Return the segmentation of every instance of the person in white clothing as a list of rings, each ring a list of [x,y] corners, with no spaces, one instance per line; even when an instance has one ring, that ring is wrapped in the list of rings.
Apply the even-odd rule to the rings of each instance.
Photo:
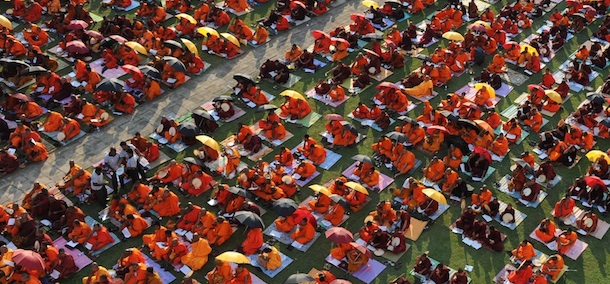
[[[92,194],[102,207],[105,208],[107,204],[107,190],[105,186],[104,179],[104,174],[101,166],[97,166],[91,176],[90,183]]]

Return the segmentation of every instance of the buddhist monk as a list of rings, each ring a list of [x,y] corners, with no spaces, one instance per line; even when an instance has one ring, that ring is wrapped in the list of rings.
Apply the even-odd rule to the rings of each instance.
[[[138,236],[143,233],[143,231],[147,229],[148,228],[148,224],[144,218],[143,218],[138,214],[129,214],[126,221],[121,228],[122,231],[125,228],[127,228],[130,234],[130,237],[134,237]]]
[[[110,234],[107,228],[96,223],[93,227],[93,230],[86,241],[90,245],[93,247],[88,252],[94,252],[104,247],[109,244],[114,243],[114,240]]]
[[[552,281],[557,281],[559,276],[561,275],[565,266],[564,261],[562,256],[558,254],[556,254],[549,257],[546,262],[542,265],[541,269],[542,273],[547,275],[551,277]]]
[[[181,259],[182,263],[186,265],[194,271],[200,270],[208,261],[208,256],[212,250],[207,240],[200,237],[198,233],[193,233],[193,239],[191,243],[191,252],[185,255]]]
[[[555,223],[551,220],[547,218],[543,219],[538,227],[535,231],[536,236],[543,242],[548,243],[554,240],[555,240],[555,233],[556,227]]]
[[[511,255],[517,259],[518,260],[524,262],[529,261],[534,257],[537,255],[533,246],[529,241],[525,240],[523,240],[516,249],[512,250]]]
[[[281,255],[277,249],[273,246],[269,246],[262,250],[257,257],[257,262],[262,265],[263,268],[267,270],[275,270],[280,267],[281,267],[282,264]]]
[[[572,228],[568,228],[568,229],[560,234],[556,239],[559,254],[565,255],[572,247],[576,242],[578,240],[578,236],[577,233],[572,230]]]
[[[230,238],[233,232],[232,228],[229,222],[223,217],[220,216],[216,218],[213,224],[213,228],[207,232],[207,238],[210,244],[211,245],[220,246]]]
[[[287,233],[292,231],[294,228],[296,224],[294,223],[294,219],[291,215],[286,217],[278,217],[274,222],[275,225],[278,231]]]
[[[78,220],[74,220],[72,229],[68,234],[68,239],[72,241],[77,242],[82,245],[89,237],[92,231],[91,227],[87,224]]]
[[[159,198],[159,202],[151,208],[158,213],[162,217],[167,217],[175,215],[180,212],[178,196],[170,190],[166,188],[163,193]]]
[[[110,275],[107,270],[107,269],[101,266],[100,266],[95,262],[91,265],[91,269],[89,275],[83,278],[82,281],[83,284],[88,284],[103,283],[99,280],[104,276],[110,279]]]
[[[247,234],[245,239],[242,243],[240,249],[237,249],[242,252],[246,255],[251,255],[256,253],[262,247],[264,243],[263,236],[261,228],[250,228]]]
[[[295,241],[301,244],[305,244],[309,242],[314,239],[315,233],[315,229],[311,223],[309,222],[307,218],[303,218],[299,223],[296,230],[291,234],[291,238]]]
[[[450,168],[457,169],[460,165],[462,162],[463,153],[459,147],[455,147],[452,143],[449,147],[449,150],[447,156],[446,155],[442,162]]]
[[[215,264],[214,269],[207,274],[207,279],[210,284],[220,284],[229,283],[233,278],[232,273],[232,269],[229,263],[224,261],[219,260],[215,260]]]
[[[445,170],[445,166],[443,162],[436,157],[434,157],[430,163],[429,166],[423,169],[423,172],[426,179],[432,182],[435,182],[439,180],[443,177]]]

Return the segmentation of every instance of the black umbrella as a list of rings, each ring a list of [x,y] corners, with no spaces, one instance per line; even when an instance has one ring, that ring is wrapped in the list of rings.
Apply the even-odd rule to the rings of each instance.
[[[405,122],[413,124],[417,124],[417,121],[414,119],[407,116],[399,116],[398,119]]]
[[[469,128],[473,129],[478,133],[479,133],[481,129],[480,128],[476,123],[470,120],[464,119],[459,119],[457,122],[457,124],[465,128]]]
[[[0,65],[8,65],[12,64],[17,65],[21,67],[28,67],[31,66],[27,63],[21,60],[16,60],[5,58],[0,58]]]
[[[97,90],[113,92],[120,91],[124,86],[124,82],[114,78],[109,78],[111,79],[105,79],[103,80],[99,83],[98,84],[96,88]]]
[[[384,1],[384,3],[389,5],[395,8],[401,8],[403,4],[402,3],[402,2],[394,0],[388,0]]]
[[[600,123],[605,126],[608,127],[610,127],[610,119],[605,119],[600,122]]]
[[[521,166],[530,174],[534,174],[534,171],[529,163],[522,159],[518,158],[511,158],[515,163]]]
[[[160,71],[155,68],[151,66],[145,65],[140,65],[142,66],[138,66],[138,67],[143,74],[156,79],[161,79],[162,77]]]
[[[369,40],[373,39],[371,40],[379,40],[383,39],[383,36],[375,34],[376,33],[369,33],[371,34],[367,34],[360,37],[364,40],[370,39]]]
[[[286,284],[293,284],[306,283],[311,282],[316,280],[311,276],[307,274],[301,273],[297,273],[299,274],[294,274],[288,277],[283,283]]]
[[[385,136],[392,140],[396,141],[400,143],[403,143],[408,141],[408,138],[403,134],[399,132],[393,131],[392,132],[385,134]]]
[[[44,73],[48,71],[48,70],[41,66],[29,66],[31,67],[27,67],[23,72],[22,75],[31,75],[35,74]]]
[[[213,120],[212,116],[210,115],[208,111],[201,109],[197,109],[193,110],[193,115],[196,115],[208,120]]]
[[[263,221],[259,216],[252,212],[248,211],[237,211],[234,215],[233,217],[240,223],[250,228],[265,228]]]
[[[238,73],[233,76],[234,79],[239,82],[243,81],[247,81],[251,83],[252,84],[256,84],[256,83],[253,77],[249,75]]]
[[[371,158],[365,155],[358,154],[358,155],[353,156],[351,159],[353,160],[362,162],[370,164],[374,164]]]
[[[185,157],[183,160],[183,162],[187,162],[195,165],[200,165],[200,161],[199,163],[198,160],[193,157]]]
[[[602,94],[593,92],[589,92],[591,93],[587,93],[587,99],[597,104],[603,104],[604,102],[604,98]]]
[[[237,187],[229,187],[227,191],[228,191],[231,193],[241,196],[245,198],[249,198],[250,195],[245,189]]]
[[[187,71],[185,66],[180,60],[175,57],[169,56],[164,56],[163,59],[165,61],[175,70],[181,72],[185,72]]]
[[[115,46],[113,45],[120,43],[117,40],[111,37],[106,37],[100,41],[100,47],[110,47]]]
[[[185,123],[181,123],[178,127],[178,132],[184,136],[187,137],[193,137],[198,135],[199,133],[199,129],[194,123],[190,122],[183,122]]]
[[[257,111],[261,112],[263,111],[267,111],[276,110],[278,107],[274,105],[270,104],[265,104],[258,107]]]
[[[272,208],[274,212],[280,216],[285,217],[290,216],[295,212],[298,207],[298,205],[294,200],[286,198],[281,198],[279,199],[273,203],[273,207]]]
[[[234,100],[233,97],[229,96],[224,96],[225,95],[221,96],[218,96],[213,99],[213,102],[224,101],[232,101]]]
[[[184,46],[180,43],[174,40],[167,40],[163,42],[165,45],[171,48],[177,48],[183,50],[184,50]]]
[[[348,203],[346,199],[342,196],[335,194],[331,194],[329,197],[331,200],[345,207],[349,206],[348,205]]]
[[[358,131],[356,127],[350,123],[346,121],[342,121],[340,122],[343,127],[354,134],[358,134]]]
[[[448,146],[453,145],[461,150],[464,155],[468,155],[470,152],[468,145],[468,143],[460,136],[452,135],[448,135],[450,136],[446,136],[444,143],[446,143]]]
[[[458,121],[459,119],[459,117],[454,114],[455,113],[445,110],[444,110],[440,112],[443,116],[445,116],[448,120],[453,121]]]

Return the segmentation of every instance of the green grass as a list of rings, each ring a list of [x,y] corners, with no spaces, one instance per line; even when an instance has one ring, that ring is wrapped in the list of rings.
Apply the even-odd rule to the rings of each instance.
[[[456,269],[469,265],[475,266],[470,275],[475,283],[489,283],[509,260],[505,254],[492,252],[482,249],[478,251],[464,245],[458,235],[451,233],[448,227],[460,214],[459,206],[453,206],[415,242],[408,241],[412,246],[401,260],[402,266],[394,268],[388,267],[373,283],[387,283],[392,279],[409,271],[416,256],[427,250],[432,257]],[[540,219],[547,217],[554,204],[558,201],[574,178],[586,172],[589,162],[584,159],[570,171],[562,167],[555,169],[563,178],[561,183],[548,191],[549,196],[535,209],[517,205],[518,209],[529,216],[514,232],[497,225],[501,231],[509,236],[504,247],[511,250],[536,227]],[[591,237],[580,237],[590,246],[577,261],[566,259],[566,264],[575,271],[567,273],[562,280],[566,283],[603,283],[608,278],[607,249],[604,242]],[[280,250],[296,261],[272,280],[255,269],[249,269],[267,283],[280,283],[290,275],[297,272],[307,273],[313,267],[321,269],[332,244],[321,237],[306,253],[295,251],[287,251],[283,245]],[[328,171],[321,171],[321,175],[312,182],[321,184],[337,176],[353,162],[348,158],[356,153],[372,154],[371,145],[382,134],[370,129],[361,129],[369,137],[355,148],[333,150],[345,157]],[[579,45],[590,38],[601,22],[597,20],[577,35],[561,49],[547,67],[555,71]],[[375,92],[375,88],[369,88],[357,97],[352,98],[337,108],[332,108],[309,99],[312,109],[320,114],[337,113],[345,115],[361,101],[368,103]],[[391,194],[388,189],[380,194],[371,194],[372,200],[362,211],[351,215],[344,226],[355,233],[361,227],[363,219],[378,201],[391,199]],[[318,133],[324,130],[324,121],[320,120],[309,129],[288,124],[286,128],[296,136],[282,145],[291,148],[298,144],[303,134],[308,133],[319,140]],[[103,266],[111,267],[120,255],[123,249],[141,245],[141,238],[122,242],[96,260]],[[219,142],[234,132],[238,122],[251,124],[261,118],[263,114],[250,111],[238,120],[223,126],[213,135]],[[585,92],[579,92],[563,105],[564,109],[554,116],[543,130],[549,130],[573,111],[584,98]],[[527,85],[541,82],[541,73],[534,75],[521,86],[516,86],[507,98],[501,100],[497,107],[499,111],[511,105],[513,100],[527,90]],[[300,72],[296,73],[303,78],[292,89],[303,92],[311,88],[333,65],[328,66],[312,75]],[[395,71],[386,81],[396,82],[419,66],[420,61],[409,59],[404,69]],[[246,22],[251,23],[267,14],[273,4],[267,3],[256,7],[255,11],[243,17]],[[486,183],[491,184],[509,172],[510,158],[492,165],[498,170]],[[219,248],[220,252],[237,248],[244,236],[244,231],[240,228],[226,244]],[[471,78],[466,74],[450,81],[448,91],[454,91],[465,85]],[[525,31],[514,40],[519,42],[537,29],[549,18],[548,14],[534,22],[534,27]],[[418,24],[428,14],[443,7],[444,3],[425,9],[424,14],[414,16],[409,20]],[[510,157],[531,149],[527,143],[511,146]],[[108,9],[98,11],[100,1],[94,1],[87,6],[101,16],[115,11]],[[212,260],[201,270],[193,275],[202,282],[206,272],[212,269]],[[204,60],[216,66],[227,63],[224,59],[205,55]],[[283,88],[274,89],[271,83],[263,82],[260,87],[276,96]],[[191,155],[192,147],[177,155],[169,150],[165,152],[178,160]],[[80,283],[80,278],[87,275],[89,268],[85,269],[64,283]],[[516,203],[513,198],[494,189],[494,195],[505,202]],[[83,207],[88,215],[96,217],[100,208],[95,205]],[[298,201],[303,200],[312,193],[308,188],[302,188],[300,194],[294,198]],[[605,69],[593,83],[595,87],[600,86],[609,72]],[[431,103],[436,106],[448,92],[442,89],[436,89],[440,94]],[[202,205],[210,198],[208,193],[196,199],[187,200]],[[262,217],[268,225],[277,217],[272,211]],[[608,148],[609,142],[599,139],[596,148],[604,150]],[[533,242],[536,248],[547,254],[553,254],[539,242]],[[416,156],[427,164],[431,158],[416,150]],[[270,161],[279,150],[275,148],[273,153],[267,155],[263,160]],[[497,11],[508,2],[493,4],[491,8]],[[334,267],[330,270],[340,278],[345,274]],[[406,177],[399,177],[392,186],[400,186]],[[409,114],[412,118],[422,111],[420,106]],[[352,62],[356,53],[347,58],[344,62]],[[436,49],[435,44],[424,52],[429,53]],[[163,24],[172,25],[175,20],[171,19]],[[475,75],[481,71],[482,67],[475,67]],[[276,99],[272,103],[279,105],[283,101]],[[407,25],[403,22],[397,25],[402,29]],[[481,187],[481,183],[472,183],[475,188]],[[352,277],[347,277],[349,281],[360,282]],[[563,9],[566,5],[562,3],[557,7]],[[458,31],[465,32],[465,24]],[[528,139],[538,140],[533,134]],[[422,173],[415,173],[415,177],[420,178]],[[390,174],[384,167],[381,172]],[[446,45],[446,41],[441,40],[440,45]],[[6,7],[7,3],[1,3],[0,7]],[[183,204],[188,202],[181,196]],[[214,67],[206,72],[214,72]],[[349,5],[356,5],[353,0]],[[251,166],[251,161],[244,159]],[[442,151],[439,156],[446,155]]]

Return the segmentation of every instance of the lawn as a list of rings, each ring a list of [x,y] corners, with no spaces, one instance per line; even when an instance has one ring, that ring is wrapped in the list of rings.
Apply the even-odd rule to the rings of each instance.
[[[401,264],[395,267],[388,266],[373,283],[385,283],[410,270],[416,256],[429,250],[430,256],[456,269],[469,265],[474,267],[470,275],[475,283],[489,283],[509,260],[505,253],[494,253],[484,249],[476,250],[463,244],[460,237],[447,228],[460,214],[459,206],[454,205],[425,231],[417,242],[407,241],[412,246],[400,260]],[[550,216],[549,212],[575,178],[586,172],[589,162],[584,158],[571,170],[561,167],[555,169],[563,178],[560,184],[547,191],[548,196],[537,209],[516,205],[517,209],[529,216],[514,232],[498,225],[499,230],[508,236],[504,249],[511,249],[528,236],[542,218]],[[590,237],[580,237],[590,246],[577,261],[566,259],[566,265],[575,270],[567,273],[563,278],[566,283],[604,283],[607,278],[606,270],[610,268],[606,262],[607,249],[603,241]],[[270,283],[280,283],[290,275],[299,272],[307,273],[311,268],[321,269],[332,245],[322,237],[305,254],[297,250],[288,251],[284,245],[279,246],[279,250],[296,260],[272,280],[253,268],[249,270],[256,274],[264,281]],[[367,135],[366,140],[353,148],[333,149],[344,157],[328,171],[320,170],[321,174],[312,183],[322,184],[336,177],[354,161],[348,159],[355,154],[372,154],[371,145],[383,134],[370,128],[361,128],[360,132]],[[321,114],[338,113],[346,116],[361,101],[368,104],[375,91],[375,87],[370,87],[362,93],[336,108],[327,106],[315,100],[308,100],[313,110]],[[579,45],[589,39],[603,20],[598,19],[565,45],[547,67],[555,71]],[[343,226],[355,233],[362,227],[364,218],[374,207],[378,201],[391,199],[391,191],[387,189],[379,194],[371,194],[372,200],[361,212],[352,214]],[[295,135],[285,143],[281,147],[293,148],[301,141],[300,137],[307,133],[319,141],[321,137],[317,134],[324,130],[324,121],[320,120],[309,128],[300,128],[288,123],[286,128]],[[233,122],[224,125],[212,136],[220,141],[237,131],[237,123],[252,124],[262,118],[262,114],[250,110],[246,115]],[[121,242],[96,260],[108,269],[112,266],[125,248],[141,246],[141,238]],[[295,72],[303,78],[291,88],[303,93],[314,86],[333,65],[329,63],[325,68],[313,74]],[[575,94],[543,129],[549,130],[573,111],[585,97],[585,91]],[[541,79],[541,72],[532,76],[524,83],[515,87],[508,97],[501,100],[496,108],[500,111],[511,105],[514,99],[527,90],[527,85],[539,83]],[[445,95],[462,87],[470,81],[469,74],[451,79],[447,90],[435,89],[441,94],[430,102],[436,106]],[[417,59],[408,59],[405,68],[401,70],[393,70],[394,74],[385,80],[391,82],[399,81],[422,63]],[[510,171],[511,159],[505,158],[503,162],[491,165],[498,170],[485,182],[490,186]],[[264,3],[242,18],[248,23],[253,23],[268,13],[273,3]],[[246,235],[240,228],[227,243],[216,250],[220,252],[236,248]],[[513,40],[519,42],[538,29],[551,14],[547,13],[540,19],[534,20],[534,28],[525,30]],[[410,20],[417,24],[431,13],[445,5],[444,1],[426,9],[423,14],[413,16]],[[511,146],[510,157],[514,157],[522,152],[531,150],[530,144],[526,142]],[[87,7],[101,16],[115,12],[109,9],[99,10],[100,1],[93,1]],[[192,156],[192,147],[177,155],[168,149],[162,149],[165,153],[174,157],[180,162],[185,156]],[[211,257],[210,262],[200,271],[193,275],[202,283],[206,274],[214,265]],[[210,192],[201,197],[189,200],[180,195],[183,204],[189,201],[203,206],[209,198]],[[215,66],[232,63],[216,57],[205,55],[204,60]],[[275,95],[282,91],[282,87],[277,88],[267,82],[261,82],[261,88]],[[516,203],[515,199],[494,189],[494,196],[505,202]],[[312,195],[312,191],[305,186],[295,198],[299,202]],[[82,206],[88,215],[95,217],[100,209],[97,205]],[[88,267],[64,283],[80,283],[80,278],[88,274]],[[594,89],[601,85],[609,70],[604,70],[594,81]],[[431,157],[419,151],[413,150],[417,157],[427,165]],[[269,225],[277,216],[271,210],[262,218]],[[533,242],[536,249],[549,255],[553,253],[538,242]],[[609,142],[599,139],[595,148],[606,151]],[[424,50],[426,54],[430,53],[439,45],[447,45],[446,39]],[[398,178],[389,188],[402,185],[406,175]],[[274,151],[263,158],[269,162],[280,149],[275,146]],[[492,4],[492,9],[497,12],[507,1]],[[342,278],[344,273],[334,267],[330,271]],[[409,116],[414,117],[422,111],[419,105]],[[358,52],[353,52],[344,62],[352,62]],[[474,73],[479,74],[483,67],[474,66]],[[391,176],[390,171],[382,167],[381,172]],[[67,68],[61,71],[60,76],[72,71]],[[531,135],[526,139],[537,141],[536,135]],[[8,7],[6,2],[0,4],[0,10]],[[406,22],[398,23],[398,28],[405,28]],[[278,105],[283,101],[276,98],[272,103]],[[470,182],[476,189],[483,184]],[[170,25],[176,21],[171,19],[163,24]],[[361,283],[350,276],[346,276],[348,280]],[[566,3],[561,3],[556,8],[563,9]],[[466,24],[457,30],[464,33]],[[243,159],[248,165],[254,165],[250,160]],[[235,180],[224,181],[232,186]],[[418,172],[413,176],[419,178],[423,175]],[[437,156],[442,157],[447,153],[442,151]],[[346,5],[359,5],[352,1]],[[215,72],[213,68],[206,72]],[[375,258],[383,262],[384,258]],[[252,48],[246,47],[246,52]],[[490,56],[485,63],[490,62]]]

